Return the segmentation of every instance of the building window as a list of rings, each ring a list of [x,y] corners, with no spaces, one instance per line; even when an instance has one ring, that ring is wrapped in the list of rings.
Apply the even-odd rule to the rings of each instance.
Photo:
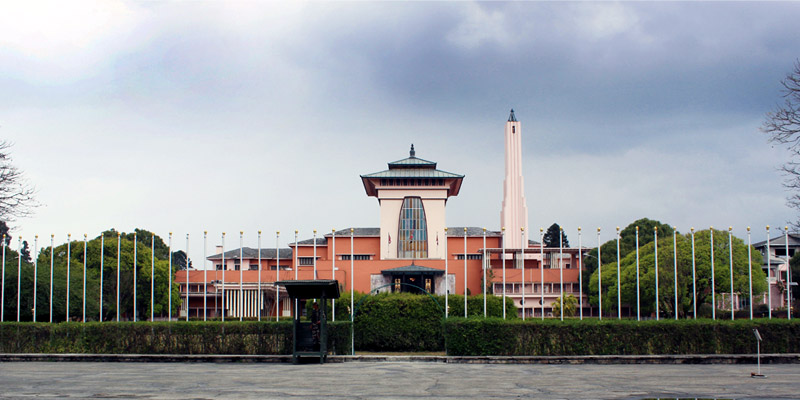
[[[273,271],[276,270],[276,267],[280,269],[281,270],[291,270],[290,266],[286,265],[282,265],[278,266],[274,265],[270,265],[269,268],[269,269]]]
[[[250,264],[249,266],[249,270],[258,270],[259,268],[258,269],[258,264]]]
[[[371,260],[372,256],[368,254],[354,254],[353,256],[353,260]],[[348,254],[346,255],[341,255],[341,260],[350,260],[351,256]]]
[[[394,292],[398,292],[397,293],[401,292],[401,279],[397,278],[394,281]]]
[[[482,254],[478,253],[479,254],[466,254],[466,259],[469,260],[481,260],[482,258]],[[457,260],[464,260],[465,256],[465,254],[457,254],[456,257]]]
[[[238,271],[241,268],[239,263],[234,263],[234,270]]]
[[[222,264],[215,264],[216,271],[217,270],[222,270]]]
[[[298,257],[298,264],[302,266],[310,266],[314,265],[314,257]]]
[[[398,258],[427,258],[427,227],[425,214],[421,198],[417,197],[405,197],[400,213],[399,229],[398,236]]]

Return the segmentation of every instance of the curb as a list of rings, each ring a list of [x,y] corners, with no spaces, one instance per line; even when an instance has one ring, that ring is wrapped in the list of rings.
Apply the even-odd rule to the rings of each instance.
[[[368,362],[415,362],[465,364],[644,364],[757,364],[757,356],[749,354],[736,355],[600,355],[578,356],[413,356],[375,355],[332,355],[327,357],[327,363]],[[138,362],[187,363],[292,363],[292,355],[221,355],[141,354],[69,354],[5,353],[0,355],[0,362]],[[765,354],[761,356],[761,364],[800,364],[800,354]]]

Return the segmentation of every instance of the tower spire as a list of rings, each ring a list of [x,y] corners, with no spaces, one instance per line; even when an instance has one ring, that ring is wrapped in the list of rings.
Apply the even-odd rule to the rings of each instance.
[[[523,249],[528,247],[528,211],[525,198],[524,181],[521,163],[522,159],[521,148],[521,123],[516,119],[512,108],[508,121],[505,125],[505,178],[503,184],[503,199],[501,213],[501,226],[508,232],[515,233],[508,236],[506,248]]]

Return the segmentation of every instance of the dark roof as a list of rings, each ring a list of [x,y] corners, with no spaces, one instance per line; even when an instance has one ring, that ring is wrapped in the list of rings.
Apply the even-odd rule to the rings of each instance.
[[[336,299],[340,297],[338,281],[334,280],[288,280],[286,281],[280,281],[273,283],[277,286],[284,286],[291,298],[308,299],[315,299],[319,298]]]
[[[362,228],[355,227],[351,228],[347,228],[335,231],[336,236],[339,237],[350,236],[350,229],[353,229],[353,236],[358,237],[372,236],[376,237],[380,236],[380,228],[376,227],[366,227]],[[331,232],[324,235],[326,238],[332,236]]]
[[[444,271],[442,270],[428,267],[415,265],[412,263],[411,265],[387,269],[380,272],[383,274],[424,274],[443,275]]]
[[[241,253],[245,259],[258,259],[258,249],[248,248],[250,247],[241,248]],[[261,259],[276,259],[276,250],[273,248],[261,248]],[[240,248],[235,249],[224,252],[225,258],[226,260],[231,259],[239,259],[240,254]],[[279,254],[281,259],[291,259],[293,254],[291,248],[281,248]],[[222,253],[207,257],[208,260],[222,260]]]
[[[782,234],[774,238],[770,238],[770,247],[781,246],[786,246],[786,234]],[[788,233],[788,239],[789,237],[788,243],[790,247],[796,247],[800,246],[800,233]],[[767,241],[765,240],[752,244],[756,248],[766,248]]]
[[[312,236],[312,238],[299,241],[295,243],[290,243],[290,245],[311,246],[315,245],[314,244],[314,239]],[[323,246],[327,244],[327,239],[323,236],[321,237],[317,237],[316,240],[316,244],[319,246]]]
[[[447,234],[448,237],[464,237],[464,227],[448,227]],[[483,236],[483,228],[479,227],[467,227],[467,236],[470,237],[479,236]],[[493,231],[486,229],[486,237],[502,236],[502,233],[499,231]]]

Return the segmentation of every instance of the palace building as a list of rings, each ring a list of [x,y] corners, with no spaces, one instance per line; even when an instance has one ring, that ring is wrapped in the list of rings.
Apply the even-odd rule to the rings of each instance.
[[[512,298],[521,315],[532,316],[549,315],[562,293],[579,296],[579,259],[587,249],[547,247],[528,238],[528,216],[521,169],[521,125],[512,110],[505,127],[505,177],[500,229],[490,230],[477,227],[448,227],[446,223],[446,206],[449,199],[459,194],[465,175],[439,170],[436,162],[418,158],[412,144],[408,157],[388,163],[388,169],[360,176],[366,195],[378,199],[379,227],[356,227],[327,232],[314,232],[311,238],[298,240],[297,235],[288,248],[244,248],[226,249],[221,245],[209,259],[214,269],[181,271],[174,276],[181,287],[182,300],[181,315],[231,318],[287,316],[291,313],[290,301],[284,290],[273,285],[278,280],[337,279],[342,292],[349,292],[352,286],[357,292],[427,292],[435,294],[483,294],[484,273],[487,278],[486,293]]]

